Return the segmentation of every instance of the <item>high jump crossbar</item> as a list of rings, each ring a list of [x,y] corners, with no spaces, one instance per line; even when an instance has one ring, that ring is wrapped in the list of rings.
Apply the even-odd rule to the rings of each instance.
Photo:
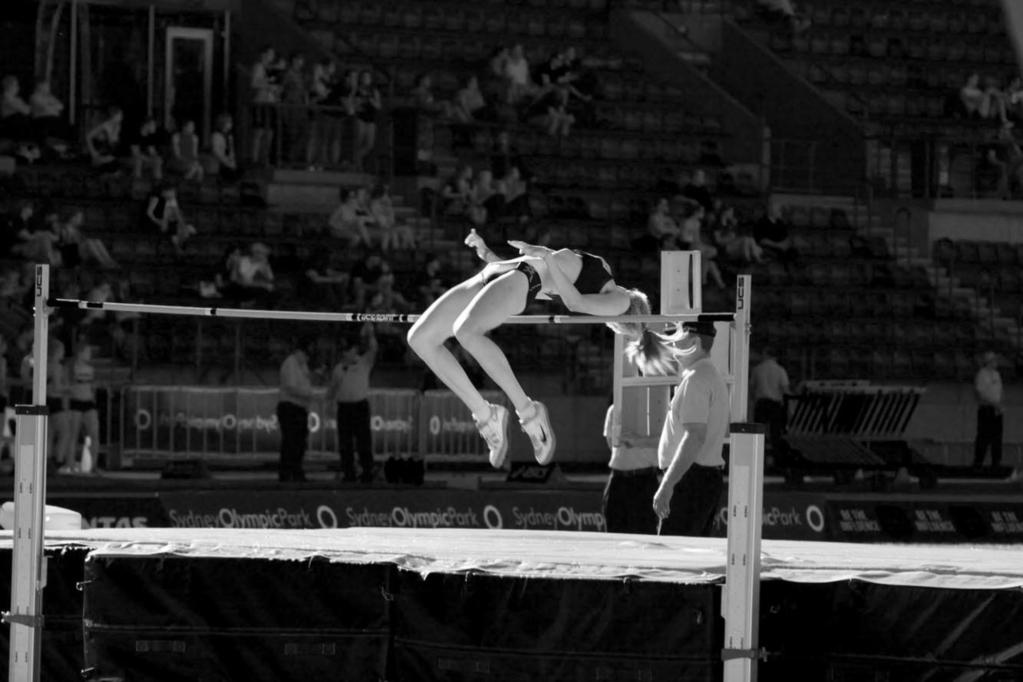
[[[115,302],[100,302],[72,299],[54,298],[47,301],[47,305],[53,308],[67,308],[127,313],[247,319],[350,323],[368,322],[387,323],[415,323],[422,314],[390,313],[301,311],[167,305]],[[665,315],[631,315],[603,316],[562,314],[558,315],[516,315],[505,320],[504,324],[601,324],[623,322],[654,324],[692,321],[711,322],[732,322],[736,316],[733,312],[717,313],[700,313]]]

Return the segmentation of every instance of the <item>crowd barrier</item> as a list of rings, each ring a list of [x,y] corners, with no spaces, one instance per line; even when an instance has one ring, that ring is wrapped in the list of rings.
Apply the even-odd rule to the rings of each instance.
[[[276,388],[165,386],[126,386],[120,391],[121,462],[140,460],[168,460],[198,458],[242,465],[277,459],[279,452],[279,428],[275,412],[278,396]],[[444,390],[374,389],[369,394],[374,455],[379,461],[394,456],[418,455],[430,462],[485,461],[485,447],[468,410],[454,394]],[[311,459],[333,459],[337,452],[337,422],[334,406],[325,404],[322,391],[309,415],[310,437],[308,455]],[[500,402],[504,397],[497,391],[484,391],[484,397],[491,402]]]

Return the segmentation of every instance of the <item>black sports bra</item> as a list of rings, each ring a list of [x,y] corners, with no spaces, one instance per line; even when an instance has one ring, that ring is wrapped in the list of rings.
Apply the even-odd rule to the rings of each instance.
[[[583,251],[575,251],[581,258],[581,267],[574,284],[580,294],[598,294],[608,282],[613,280],[613,277],[604,266],[604,261],[599,257]]]

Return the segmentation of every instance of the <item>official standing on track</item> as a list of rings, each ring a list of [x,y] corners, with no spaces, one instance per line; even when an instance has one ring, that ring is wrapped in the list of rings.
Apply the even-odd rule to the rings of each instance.
[[[309,424],[309,410],[313,405],[315,398],[312,376],[309,364],[315,341],[309,337],[303,337],[297,341],[291,354],[285,359],[280,368],[279,401],[276,409],[280,433],[279,480],[283,482],[305,481],[306,477],[303,468],[303,460],[308,446]]]
[[[661,520],[659,535],[709,536],[722,494],[724,464],[722,449],[727,432],[730,412],[728,391],[724,381],[710,358],[715,335],[713,322],[684,322],[673,335],[664,338],[673,345],[673,351],[683,368],[681,380],[672,399],[659,441],[658,458],[663,477],[653,499],[653,509]]]
[[[603,496],[603,509],[607,532],[647,534],[657,534],[658,518],[649,504],[658,487],[657,439],[637,432],[633,424],[615,424],[613,404],[607,411],[604,427],[604,435],[611,450],[610,470]],[[622,421],[631,421],[623,414]],[[626,413],[624,405],[619,408]]]
[[[348,481],[356,480],[355,458],[356,450],[361,471],[358,476],[359,482],[370,483],[374,477],[373,449],[369,395],[371,374],[378,350],[378,343],[371,323],[366,323],[363,327],[358,341],[348,343],[342,352],[341,359],[333,369],[327,393],[326,405],[336,404],[337,433],[340,462],[339,478]]]

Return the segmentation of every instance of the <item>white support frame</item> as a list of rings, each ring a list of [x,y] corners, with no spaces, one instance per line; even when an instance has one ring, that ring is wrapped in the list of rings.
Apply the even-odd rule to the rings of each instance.
[[[17,423],[15,462],[14,526],[11,593],[11,611],[3,614],[3,620],[11,626],[8,679],[20,682],[37,682],[40,678],[40,663],[43,620],[42,595],[46,582],[46,562],[43,545],[47,453],[47,417],[46,400],[48,316],[47,303],[49,296],[49,265],[37,265],[35,271],[33,366],[33,405],[16,405]]]

